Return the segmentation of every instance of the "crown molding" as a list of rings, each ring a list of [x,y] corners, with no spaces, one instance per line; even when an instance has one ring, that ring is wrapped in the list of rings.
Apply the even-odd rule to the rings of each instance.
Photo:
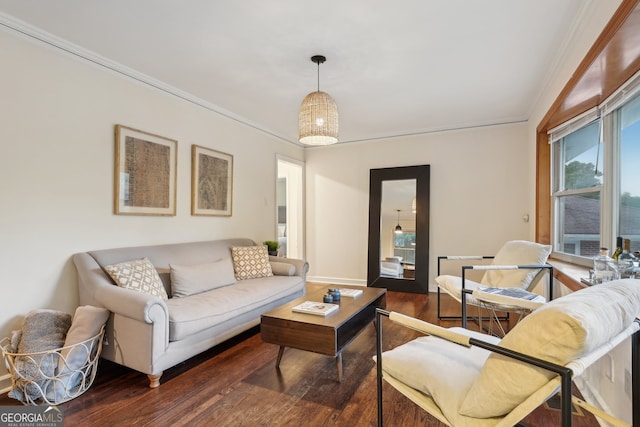
[[[302,147],[298,141],[293,141],[242,116],[236,114],[219,106],[131,68],[86,49],[29,24],[14,17],[0,12],[0,29],[18,36],[24,39],[46,46],[67,56],[93,65],[118,75],[198,106],[231,120],[286,142]]]

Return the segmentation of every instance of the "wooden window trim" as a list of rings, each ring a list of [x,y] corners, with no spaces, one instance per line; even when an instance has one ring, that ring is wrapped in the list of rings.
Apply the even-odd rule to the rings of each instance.
[[[631,77],[640,70],[640,53],[636,50],[635,55],[632,49],[640,44],[640,0],[623,0],[610,20],[589,51],[537,127],[536,148],[536,219],[535,236],[538,243],[551,244],[551,148],[548,142],[548,130],[600,104]],[[586,94],[581,98],[575,94]]]

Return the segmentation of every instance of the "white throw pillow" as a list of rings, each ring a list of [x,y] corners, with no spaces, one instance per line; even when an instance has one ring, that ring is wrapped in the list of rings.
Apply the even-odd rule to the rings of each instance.
[[[124,262],[117,264],[109,265],[104,267],[105,271],[108,273],[118,286],[159,297],[164,300],[168,299],[166,291],[159,276],[157,271],[151,262],[146,257],[138,260]]]
[[[82,369],[91,357],[97,356],[91,352],[97,350],[97,341],[78,345],[96,336],[107,321],[110,313],[107,309],[91,306],[79,306],[75,312],[71,326],[67,333],[63,348],[60,352],[60,357],[58,361],[58,373],[55,380],[46,386],[47,398],[50,402],[59,402],[71,395],[73,390],[80,385],[84,373]]]
[[[561,365],[586,354],[609,341],[632,323],[640,310],[640,280],[624,279],[595,286],[578,291],[552,301],[538,309],[518,323],[501,341],[501,346]],[[460,413],[467,416],[482,418],[501,416],[511,411],[527,397],[546,383],[555,374],[493,353],[487,360],[483,368],[468,392],[460,408]]]
[[[236,280],[242,280],[247,279],[273,276],[273,272],[269,260],[268,249],[266,245],[260,246],[251,246],[231,247],[233,262]]]
[[[540,265],[545,264],[551,252],[552,246],[522,240],[507,241],[496,255],[491,263],[493,265]],[[539,270],[529,269],[521,269],[517,270],[488,270],[481,280],[481,284],[492,287],[519,287],[526,289],[537,274]]]
[[[190,265],[170,265],[171,284],[172,298],[178,298],[196,294],[217,288],[230,285],[236,282],[231,258],[224,258],[217,261],[209,263]]]

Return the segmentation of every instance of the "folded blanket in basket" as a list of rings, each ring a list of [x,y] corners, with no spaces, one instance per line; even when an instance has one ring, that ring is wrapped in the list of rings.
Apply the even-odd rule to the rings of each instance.
[[[22,334],[18,346],[18,353],[22,354],[29,353],[34,353],[57,349],[64,345],[66,334],[71,325],[72,317],[67,313],[54,310],[39,309],[30,311],[25,317],[22,329]],[[18,378],[14,387],[9,393],[9,397],[26,402],[26,397],[35,400],[42,396],[42,385],[45,380],[54,376],[58,363],[58,357],[54,352],[41,354],[18,356],[15,362],[15,368],[22,378]]]

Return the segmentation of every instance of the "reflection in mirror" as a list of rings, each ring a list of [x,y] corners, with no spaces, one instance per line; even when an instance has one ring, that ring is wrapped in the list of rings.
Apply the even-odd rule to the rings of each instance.
[[[369,215],[369,235],[367,285],[374,287],[383,287],[389,290],[418,293],[428,293],[429,224],[429,190],[430,182],[429,165],[371,169],[370,174]]]
[[[303,164],[297,161],[278,156],[277,161],[276,206],[276,234],[279,245],[278,255],[283,257],[304,259],[304,243],[303,238],[304,234],[303,189],[304,185]]]
[[[415,218],[416,182],[415,178],[406,180],[387,180],[382,182],[382,189],[380,223],[380,276],[411,280],[415,279],[415,257],[416,235]]]

